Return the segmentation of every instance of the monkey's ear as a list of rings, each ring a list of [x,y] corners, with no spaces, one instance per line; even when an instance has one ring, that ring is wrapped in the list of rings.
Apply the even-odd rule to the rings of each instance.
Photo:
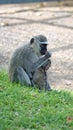
[[[30,41],[30,44],[33,44],[34,40],[34,39],[33,37]]]

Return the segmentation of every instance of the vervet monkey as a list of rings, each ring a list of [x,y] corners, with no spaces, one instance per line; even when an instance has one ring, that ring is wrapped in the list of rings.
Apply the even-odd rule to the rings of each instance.
[[[11,82],[15,82],[19,83],[18,82],[22,84],[23,85],[25,84],[33,86],[36,85],[40,89],[50,90],[51,89],[50,86],[47,81],[47,74],[46,72],[48,68],[49,68],[51,64],[51,60],[49,59],[51,56],[51,55],[47,50],[47,46],[48,42],[46,37],[42,35],[39,35],[32,37],[28,44],[22,46],[16,49],[11,58],[9,66],[9,77]]]

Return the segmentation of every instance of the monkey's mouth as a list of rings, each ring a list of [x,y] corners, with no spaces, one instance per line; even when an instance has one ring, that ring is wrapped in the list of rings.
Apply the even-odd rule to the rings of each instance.
[[[40,53],[42,54],[40,55],[45,55],[47,53],[47,49],[41,49]]]

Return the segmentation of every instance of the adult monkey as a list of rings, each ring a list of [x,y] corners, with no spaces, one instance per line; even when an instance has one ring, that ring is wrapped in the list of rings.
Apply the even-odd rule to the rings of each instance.
[[[33,37],[28,44],[22,46],[16,49],[11,58],[9,66],[9,77],[11,82],[20,82],[23,86],[24,84],[31,85],[36,85],[41,89],[49,90],[51,89],[50,86],[47,81],[47,77],[46,73],[47,67],[49,68],[51,64],[51,62],[49,58],[51,57],[51,55],[47,50],[47,46],[48,42],[46,37],[42,35],[38,35],[34,37]]]

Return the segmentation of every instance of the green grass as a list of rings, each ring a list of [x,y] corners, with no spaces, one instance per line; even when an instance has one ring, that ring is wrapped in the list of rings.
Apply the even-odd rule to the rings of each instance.
[[[1,72],[0,70],[0,130],[73,130],[73,93],[71,92],[58,91],[44,92],[45,91],[40,92],[36,89],[29,87],[22,86],[15,84],[11,84],[8,80],[7,74],[5,72]]]

